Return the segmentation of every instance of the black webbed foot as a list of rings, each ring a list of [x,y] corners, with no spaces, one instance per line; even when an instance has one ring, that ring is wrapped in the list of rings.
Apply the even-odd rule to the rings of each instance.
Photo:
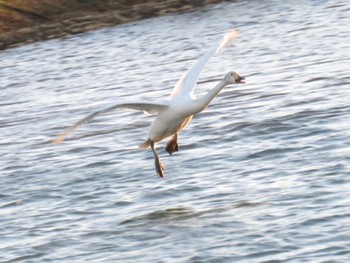
[[[165,176],[165,170],[163,165],[155,149],[155,145],[153,141],[151,141],[151,148],[154,155],[155,161],[155,166],[156,172],[159,177],[164,178]]]
[[[158,176],[164,178],[165,176],[165,170],[163,165],[159,157],[157,157],[159,156],[155,157],[155,168]]]
[[[174,152],[178,152],[179,148],[177,141],[178,140],[178,136],[176,133],[167,144],[166,149],[166,150],[171,156]]]

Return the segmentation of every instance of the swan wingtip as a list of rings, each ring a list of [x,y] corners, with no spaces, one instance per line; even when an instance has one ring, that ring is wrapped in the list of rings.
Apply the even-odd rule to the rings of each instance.
[[[224,40],[222,44],[223,47],[227,47],[233,40],[239,36],[239,32],[235,29],[229,29],[224,36]]]
[[[56,138],[51,142],[55,145],[58,145],[62,143],[63,139],[56,137],[58,138]]]

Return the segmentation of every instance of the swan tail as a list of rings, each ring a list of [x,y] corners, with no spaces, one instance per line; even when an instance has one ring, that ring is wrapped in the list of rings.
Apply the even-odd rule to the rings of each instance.
[[[142,143],[139,145],[139,149],[144,150],[148,150],[146,149],[150,148],[151,142],[150,140],[146,140],[146,141]]]

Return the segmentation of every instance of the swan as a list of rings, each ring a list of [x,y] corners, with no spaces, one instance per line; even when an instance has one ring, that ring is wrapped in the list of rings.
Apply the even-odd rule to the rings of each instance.
[[[156,150],[156,144],[166,138],[172,136],[166,147],[166,151],[171,155],[179,150],[178,141],[178,134],[191,120],[194,115],[204,110],[223,88],[229,84],[244,83],[244,78],[237,73],[232,71],[227,73],[221,81],[211,90],[207,94],[200,98],[196,98],[194,94],[194,88],[203,69],[211,57],[218,53],[221,49],[227,46],[232,40],[238,36],[237,30],[229,30],[222,38],[222,39],[203,54],[190,70],[188,70],[180,79],[175,86],[169,100],[160,102],[146,102],[144,101],[118,104],[103,110],[95,112],[81,120],[61,133],[55,138],[54,143],[59,144],[80,126],[89,122],[97,116],[122,108],[143,111],[149,114],[157,114],[150,127],[146,140],[138,147],[145,150],[151,148],[154,156],[156,172],[158,176],[163,178],[165,175],[164,167]]]

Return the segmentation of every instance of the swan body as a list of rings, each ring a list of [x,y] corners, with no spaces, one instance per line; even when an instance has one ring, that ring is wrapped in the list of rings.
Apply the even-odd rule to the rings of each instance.
[[[103,110],[91,114],[78,122],[57,136],[54,141],[55,145],[60,143],[75,130],[82,125],[89,122],[97,116],[122,108],[143,111],[150,114],[156,114],[156,117],[151,124],[146,140],[138,148],[145,149],[151,148],[155,158],[155,167],[158,176],[164,177],[164,168],[155,149],[155,144],[173,135],[172,139],[168,143],[166,149],[171,156],[173,152],[178,151],[178,134],[191,120],[194,115],[204,110],[223,88],[229,84],[240,83],[244,83],[244,78],[235,72],[228,72],[225,76],[214,88],[201,98],[196,98],[194,94],[194,88],[203,69],[211,57],[220,51],[224,47],[228,45],[238,34],[236,30],[231,30],[224,35],[221,41],[204,53],[190,70],[182,76],[175,86],[169,100],[161,102],[152,103],[143,101],[139,102],[126,103],[118,104]]]

